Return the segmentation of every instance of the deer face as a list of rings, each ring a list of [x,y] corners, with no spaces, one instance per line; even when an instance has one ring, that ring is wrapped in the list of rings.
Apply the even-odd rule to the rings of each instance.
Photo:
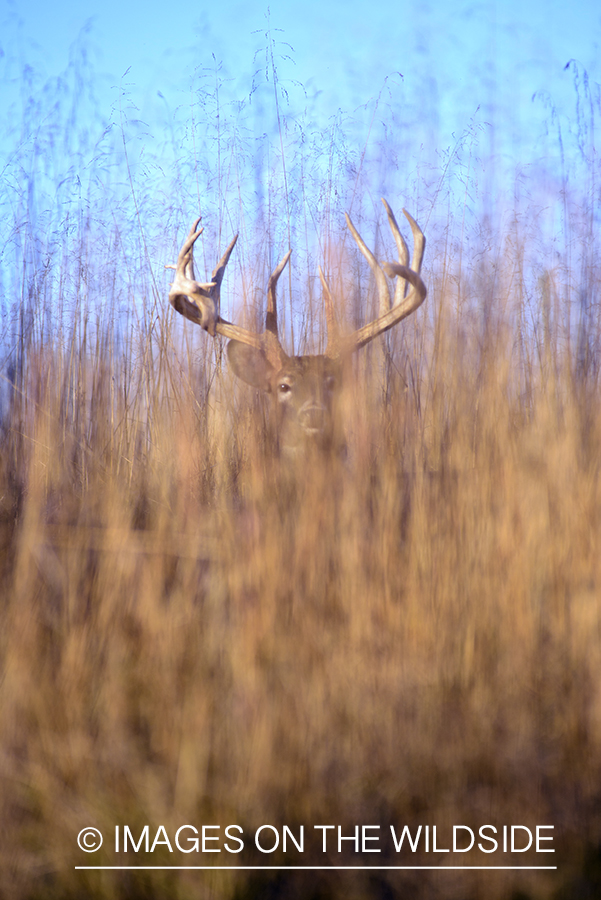
[[[428,293],[419,273],[425,247],[424,235],[415,220],[404,210],[414,237],[414,251],[410,268],[408,248],[389,205],[383,200],[399,261],[379,264],[347,216],[347,226],[372,271],[379,295],[379,316],[346,337],[341,334],[328,284],[320,268],[328,330],[328,343],[324,356],[288,356],[281,344],[278,335],[276,296],[277,282],[290,257],[290,250],[270,276],[267,291],[267,309],[264,332],[256,333],[228,322],[220,317],[220,289],[226,267],[237,239],[233,239],[213,271],[211,281],[206,283],[196,282],[194,274],[193,246],[202,232],[197,219],[180,251],[175,269],[175,276],[169,295],[171,304],[182,315],[200,326],[214,337],[218,334],[229,340],[227,352],[234,373],[245,382],[269,395],[273,406],[279,448],[295,453],[311,447],[339,452],[344,446],[343,432],[339,425],[340,386],[343,366],[351,354],[397,325],[419,307]],[[386,278],[396,282],[392,297]]]
[[[273,365],[261,350],[234,340],[229,342],[227,349],[229,362],[236,376],[245,382],[269,395],[274,415],[280,449],[295,452],[305,450],[310,447],[339,450],[343,444],[342,431],[340,427],[338,409],[343,366],[339,360],[323,356],[307,356],[287,357],[279,367]]]

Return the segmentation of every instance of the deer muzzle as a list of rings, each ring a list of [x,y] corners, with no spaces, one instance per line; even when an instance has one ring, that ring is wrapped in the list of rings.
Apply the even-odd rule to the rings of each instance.
[[[303,431],[308,435],[318,435],[323,434],[327,427],[329,415],[327,408],[323,405],[310,400],[304,403],[298,413],[298,422]]]

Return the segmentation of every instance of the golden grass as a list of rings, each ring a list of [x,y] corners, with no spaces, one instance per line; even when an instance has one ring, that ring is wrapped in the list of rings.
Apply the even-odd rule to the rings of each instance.
[[[61,897],[537,897],[576,896],[589,849],[599,843],[599,787],[601,780],[601,555],[599,551],[601,419],[597,395],[585,378],[577,379],[567,346],[547,336],[541,345],[519,332],[520,316],[500,311],[488,332],[479,316],[459,315],[450,293],[431,285],[428,318],[422,311],[397,342],[387,382],[364,378],[371,361],[360,361],[348,404],[349,457],[290,477],[265,450],[249,391],[235,389],[228,372],[220,370],[206,399],[192,390],[190,368],[182,380],[172,352],[131,353],[130,367],[118,368],[111,347],[70,356],[56,347],[30,349],[23,387],[14,393],[5,426],[1,464],[0,795],[0,895],[8,898]],[[116,824],[174,831],[182,824],[240,824],[250,833],[261,824],[343,824],[347,835],[355,825],[481,824],[554,824],[557,873],[514,872],[337,873],[252,877],[247,873],[75,872],[74,865],[117,863],[108,846],[89,860],[75,844],[79,829],[93,824],[110,837]],[[204,860],[158,851],[152,863],[202,865]],[[306,854],[301,863],[324,864],[321,852]],[[378,863],[399,864],[393,853]]]

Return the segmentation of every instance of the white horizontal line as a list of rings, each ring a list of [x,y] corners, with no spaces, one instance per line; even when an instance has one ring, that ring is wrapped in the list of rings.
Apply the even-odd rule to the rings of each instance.
[[[388,870],[492,870],[502,871],[515,870],[557,870],[558,866],[421,866],[288,866],[213,866],[75,866],[75,870],[201,870],[205,871],[216,870],[292,870],[296,871],[335,870],[356,870],[367,871],[372,870],[377,871]]]

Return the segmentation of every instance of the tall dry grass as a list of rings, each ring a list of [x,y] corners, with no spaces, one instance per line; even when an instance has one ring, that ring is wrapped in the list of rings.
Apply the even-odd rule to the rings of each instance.
[[[63,343],[32,338],[21,380],[14,379],[3,425],[0,492],[2,513],[0,730],[2,749],[0,893],[7,898],[324,896],[523,897],[593,896],[600,878],[590,850],[598,845],[601,772],[601,558],[599,550],[601,420],[595,376],[572,359],[570,337],[547,310],[568,301],[557,281],[542,280],[535,312],[547,329],[524,331],[525,302],[519,281],[503,277],[483,296],[467,277],[462,284],[433,278],[427,305],[390,343],[385,367],[375,352],[359,359],[346,397],[349,458],[303,469],[292,480],[265,446],[262,412],[215,359],[207,337],[200,360],[174,352],[174,337],[185,325],[164,308],[159,336],[141,331],[123,346],[114,338],[83,341],[79,323]],[[73,868],[90,862],[75,845],[79,829],[91,823],[110,836],[116,824],[155,828],[235,822],[251,832],[261,824],[341,823],[350,834],[355,824],[553,824],[558,872],[320,873],[81,872]],[[156,851],[152,864],[200,864]],[[93,856],[94,864],[117,864],[106,848]],[[324,864],[317,852],[300,861]]]

